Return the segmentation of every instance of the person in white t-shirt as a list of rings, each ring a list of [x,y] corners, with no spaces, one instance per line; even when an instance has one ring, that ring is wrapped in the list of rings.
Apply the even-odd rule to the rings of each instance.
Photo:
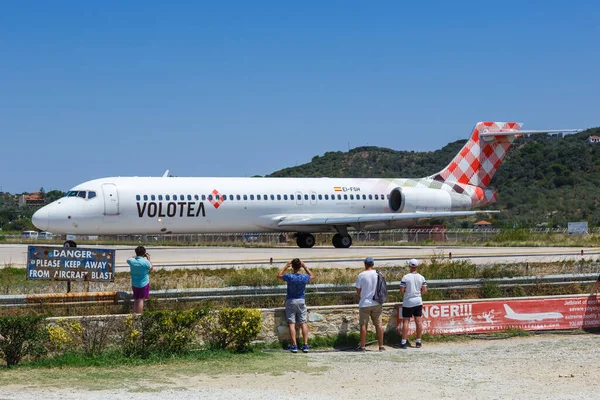
[[[382,305],[373,299],[377,286],[377,272],[373,269],[374,263],[373,257],[368,257],[364,260],[365,270],[358,275],[355,287],[357,292],[360,296],[359,309],[360,344],[356,351],[365,351],[367,331],[369,319],[372,321],[376,329],[376,333],[379,345],[379,351],[384,351],[382,321],[381,317],[382,311]]]
[[[401,348],[405,350],[408,346],[407,337],[410,318],[414,317],[416,328],[416,347],[420,349],[421,345],[422,323],[421,319],[422,315],[422,294],[427,294],[427,284],[425,278],[420,274],[416,272],[419,265],[419,261],[412,258],[409,262],[410,273],[405,275],[402,279],[400,285],[400,290],[403,295],[402,310],[402,337]]]

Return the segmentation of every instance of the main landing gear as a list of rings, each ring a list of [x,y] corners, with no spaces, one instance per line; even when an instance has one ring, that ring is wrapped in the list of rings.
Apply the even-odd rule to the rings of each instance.
[[[339,233],[338,233],[334,235],[332,239],[332,243],[335,248],[349,248],[352,244],[352,238],[348,235],[343,235]]]
[[[312,234],[308,233],[296,233],[296,242],[299,248],[312,248],[315,244],[315,238]],[[346,233],[338,233],[333,236],[332,243],[335,248],[347,248],[351,247],[352,243],[352,238]]]
[[[67,248],[76,248],[77,246],[76,242],[72,240],[68,240],[64,242],[64,247]]]
[[[313,235],[309,233],[298,233],[296,236],[296,240],[298,247],[303,248],[311,248],[313,247],[315,243],[315,239]]]

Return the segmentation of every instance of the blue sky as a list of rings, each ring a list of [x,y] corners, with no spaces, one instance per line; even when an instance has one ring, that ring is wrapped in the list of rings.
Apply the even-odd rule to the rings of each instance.
[[[369,144],[401,150],[432,151],[454,140],[466,138],[477,120],[520,121],[529,129],[586,128],[600,125],[599,2],[420,2],[292,1],[149,2],[65,1],[4,1],[0,3],[0,187],[9,192],[58,189],[65,190],[84,181],[105,176],[159,176],[167,169],[177,176],[252,176],[307,162],[315,155]]]

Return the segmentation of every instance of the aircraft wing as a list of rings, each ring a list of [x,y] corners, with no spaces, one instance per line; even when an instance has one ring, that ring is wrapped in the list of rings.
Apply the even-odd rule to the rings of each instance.
[[[318,214],[298,215],[282,216],[280,221],[277,227],[296,226],[321,226],[325,225],[332,226],[340,225],[347,226],[351,226],[359,224],[411,220],[451,217],[469,216],[484,212],[496,212],[494,211],[449,211],[445,212],[423,212],[401,213],[354,214],[337,214],[333,216],[326,214]]]

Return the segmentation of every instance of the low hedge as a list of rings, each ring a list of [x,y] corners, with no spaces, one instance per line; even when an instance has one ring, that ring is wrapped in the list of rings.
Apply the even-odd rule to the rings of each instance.
[[[202,321],[203,336],[208,347],[215,349],[231,349],[235,351],[240,352],[248,350],[250,343],[259,333],[262,327],[262,315],[261,311],[256,309],[236,308],[224,308],[210,315]]]
[[[208,309],[191,309],[180,311],[157,311],[145,312],[140,315],[131,315],[126,319],[122,337],[122,347],[125,355],[146,357],[150,354],[156,352],[169,354],[182,353],[188,350],[195,336],[195,328],[208,313]]]
[[[97,319],[92,318],[72,319],[61,319],[47,323],[44,316],[0,317],[0,357],[9,367],[16,365],[25,357],[46,358],[71,354],[82,354],[86,356],[97,356],[110,351],[117,351],[128,357],[146,358],[153,354],[163,355],[184,354],[195,348],[227,349],[235,351],[246,351],[261,329],[262,315],[260,311],[255,309],[231,308],[210,312],[208,308],[195,308],[186,310],[151,311],[129,316],[124,320],[119,318]]]

